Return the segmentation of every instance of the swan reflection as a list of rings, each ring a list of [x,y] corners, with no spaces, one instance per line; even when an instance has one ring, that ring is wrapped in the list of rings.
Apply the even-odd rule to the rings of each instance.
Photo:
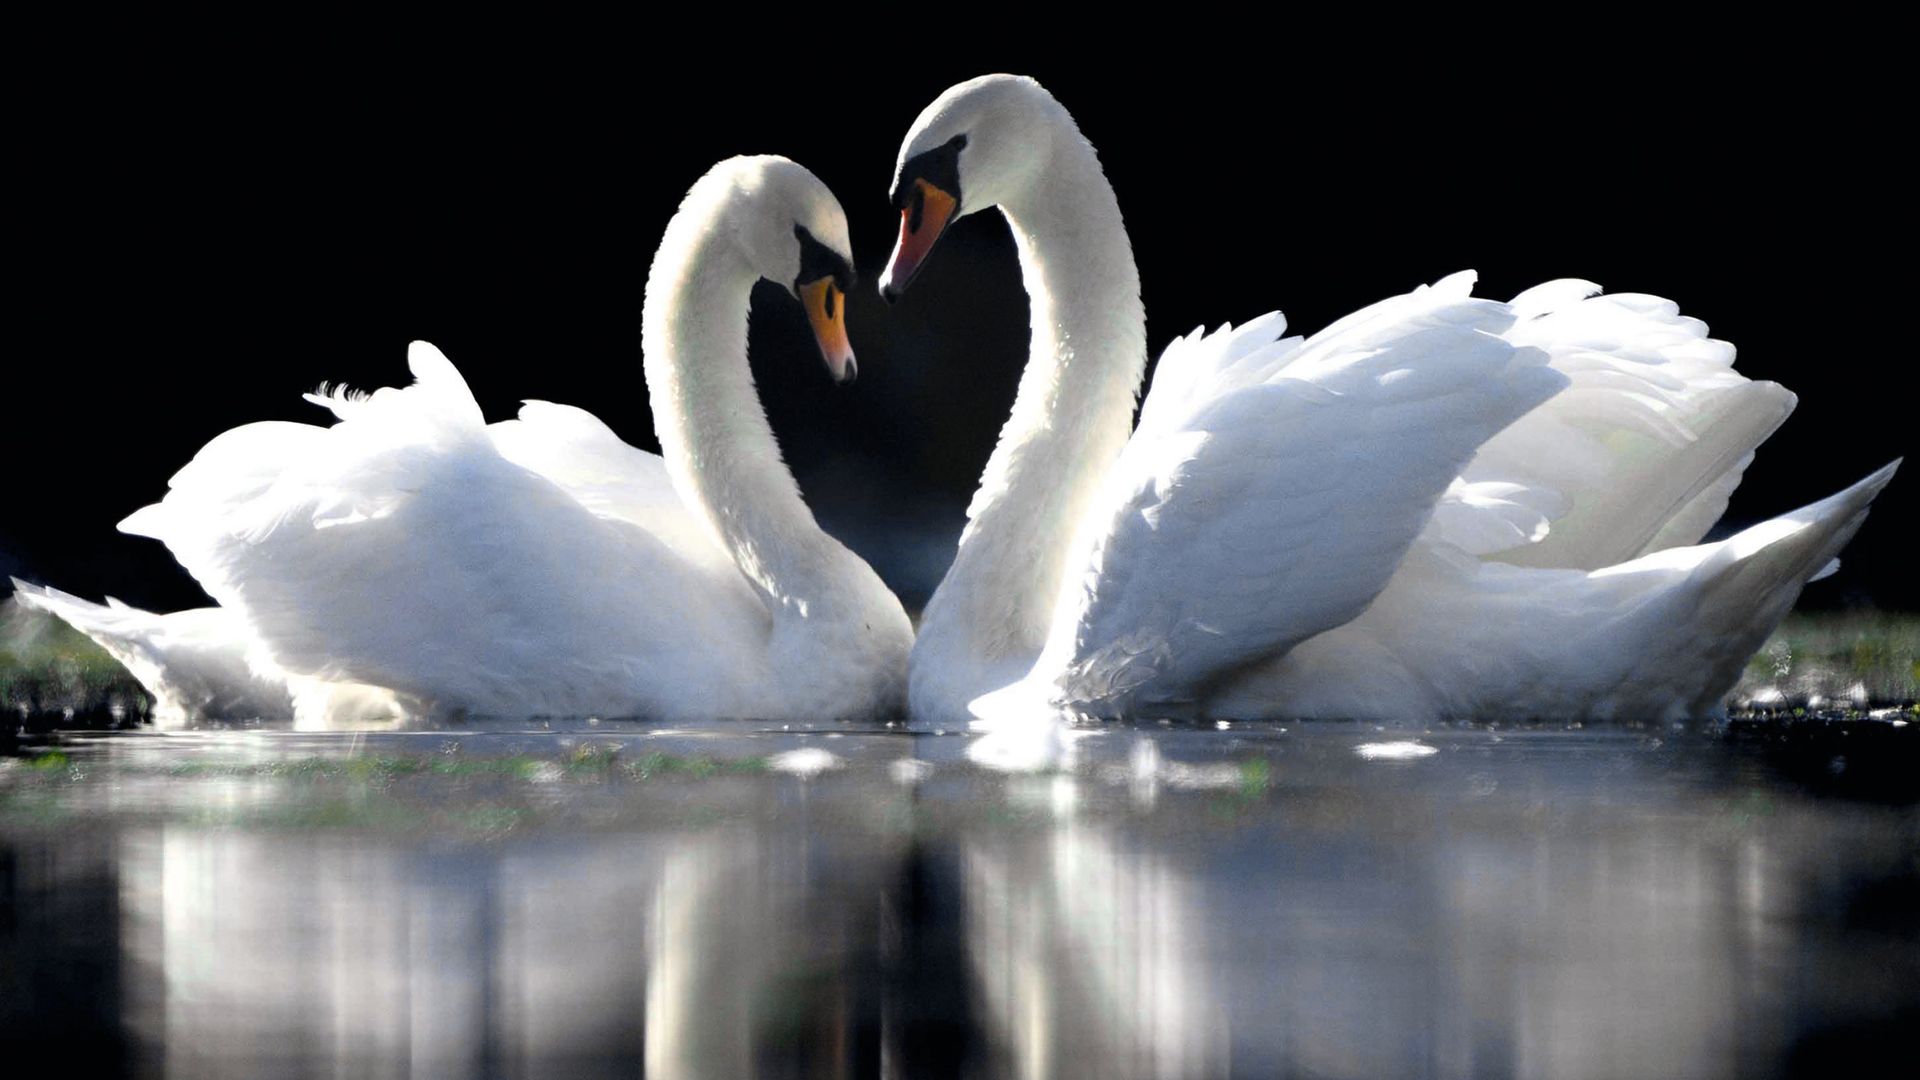
[[[461,807],[466,834],[395,814],[405,795],[240,766],[288,744],[259,735],[116,742],[41,789],[2,774],[0,1025],[49,1033],[91,1065],[187,1077],[279,1075],[1017,1076],[1766,1075],[1830,1031],[1911,1006],[1919,968],[1903,810],[1825,802],[1685,754],[1585,754],[1573,740],[1477,742],[1427,735],[1437,753],[1403,760],[1356,754],[1360,739],[1297,740],[1240,758],[1178,736],[1092,739],[1088,765],[1076,773],[1013,777],[971,768],[964,743],[876,737],[831,742],[839,767],[804,776],[774,771],[498,781],[417,780]],[[92,828],[38,830],[20,824],[46,791],[77,802]],[[236,763],[208,774],[134,768],[144,754]],[[480,804],[479,792],[525,793],[532,809]]]
[[[972,837],[964,844],[968,952],[989,1038],[1004,1052],[1012,1074],[1027,1077],[1078,1075],[1179,1077],[1221,1074],[1226,1063],[1225,1015],[1207,966],[1206,925],[1198,906],[1198,888],[1162,854],[1138,844],[1127,845],[1112,827],[1084,820],[1076,812],[1071,779],[1051,781],[1047,795],[1060,820],[1039,834],[991,834]]]

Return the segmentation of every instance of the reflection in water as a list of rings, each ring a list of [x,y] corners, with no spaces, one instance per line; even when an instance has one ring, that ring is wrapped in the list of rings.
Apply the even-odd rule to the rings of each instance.
[[[831,744],[847,765],[810,779],[710,763],[789,750],[803,739],[762,734],[701,743],[703,767],[610,769],[532,736],[495,748],[473,738],[438,772],[408,758],[417,740],[104,739],[70,749],[71,766],[0,768],[0,1034],[64,1046],[78,1070],[176,1075],[825,1076],[1765,1076],[1881,1037],[1920,997],[1916,821],[1910,808],[1814,796],[1712,738],[1659,743],[1632,735],[1426,736],[1441,752],[1417,760],[1368,760],[1339,730],[1312,735],[1176,733],[1091,740],[1088,764],[1070,776],[1004,777],[974,771],[960,741],[852,734]],[[388,766],[331,772],[312,763],[345,756]],[[897,765],[912,752],[935,755],[932,769]]]
[[[809,912],[806,852],[774,849],[746,830],[716,829],[690,835],[442,852],[381,844],[286,843],[287,838],[171,826],[126,838],[119,856],[127,960],[157,975],[154,993],[126,1017],[135,1036],[165,1048],[168,1073],[183,1076],[281,1074],[317,1061],[356,1074],[584,1074],[644,1062],[647,1075],[743,1076],[828,1071],[847,1054],[858,1007],[833,958],[860,949],[848,932],[872,920],[855,906]]]
[[[992,1037],[1002,1047],[1015,1076],[1046,1077],[1067,1074],[1176,1078],[1225,1072],[1224,1001],[1217,1000],[1203,944],[1208,929],[1195,902],[1194,889],[1160,851],[1123,849],[1112,828],[1077,815],[1075,781],[1061,777],[1037,782],[1061,820],[1041,832],[970,837],[965,854],[968,947],[975,981]]]

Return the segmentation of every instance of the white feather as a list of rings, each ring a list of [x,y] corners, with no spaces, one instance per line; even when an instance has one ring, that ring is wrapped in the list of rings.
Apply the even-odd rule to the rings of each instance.
[[[916,722],[942,724],[970,715],[995,728],[994,754],[1049,758],[1061,720],[1108,716],[1439,718],[1712,714],[1751,653],[1855,530],[1897,462],[1834,497],[1714,544],[1693,546],[1719,516],[1757,446],[1792,410],[1792,394],[1733,371],[1733,350],[1667,300],[1565,279],[1533,287],[1507,303],[1471,299],[1471,272],[1361,309],[1305,340],[1283,339],[1279,316],[1178,338],[1164,351],[1136,431],[1126,431],[1144,354],[1144,317],[1124,228],[1097,158],[1062,107],[1032,80],[993,75],[951,89],[914,124],[900,158],[966,133],[960,180],[971,211],[997,202],[1013,227],[1035,319],[1029,367],[952,568],[925,613],[910,676]]]
[[[761,276],[790,281],[799,261],[796,225],[846,253],[844,214],[821,183],[791,161],[767,157],[725,161],[695,185],[668,228],[651,270],[643,319],[647,376],[665,459],[622,443],[604,423],[580,408],[529,401],[516,419],[488,426],[463,377],[442,353],[421,341],[408,350],[413,384],[361,394],[325,389],[311,397],[339,419],[332,427],[254,423],[217,437],[174,477],[165,500],[130,517],[122,528],[161,539],[235,620],[297,698],[346,682],[384,687],[441,716],[449,713],[638,715],[661,719],[867,716],[900,708],[911,628],[897,601],[864,562],[819,530],[783,463],[755,393],[744,353],[748,294]]]

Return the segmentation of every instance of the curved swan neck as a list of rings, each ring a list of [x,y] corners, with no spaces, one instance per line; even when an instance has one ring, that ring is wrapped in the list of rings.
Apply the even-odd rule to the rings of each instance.
[[[921,637],[931,631],[935,642],[958,632],[955,650],[1035,654],[1043,641],[1077,528],[1094,491],[1127,442],[1145,361],[1145,320],[1136,268],[1117,200],[1090,145],[1063,109],[1058,109],[1055,136],[1027,188],[1001,205],[1016,242],[1031,312],[1031,352],[1011,412],[975,497],[954,564],[927,611]]]
[[[1011,435],[1017,432],[1031,441],[1048,430],[1074,433],[1118,423],[1131,427],[1131,413],[1145,365],[1145,319],[1137,270],[1118,204],[1091,145],[1073,128],[1071,139],[1059,139],[1033,186],[1001,208],[1014,236],[1031,313],[1030,353],[1013,412],[995,456],[1002,457]],[[1084,463],[1095,475],[1104,471],[1105,461]],[[1126,415],[1116,417],[1114,395],[1122,399]]]
[[[780,454],[746,361],[749,299],[758,276],[732,239],[724,206],[701,212],[687,207],[671,221],[649,273],[643,316],[643,354],[655,428],[673,484],[683,501],[702,515],[743,573],[776,605],[807,600],[824,590],[827,544]]]

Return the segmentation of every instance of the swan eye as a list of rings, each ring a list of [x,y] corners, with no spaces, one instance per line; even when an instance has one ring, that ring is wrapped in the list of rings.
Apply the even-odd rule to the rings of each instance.
[[[854,271],[848,260],[822,244],[803,226],[795,225],[794,233],[799,245],[799,272],[791,286],[796,296],[806,285],[828,278],[840,292],[850,291],[854,283]]]
[[[925,179],[915,181],[907,225],[910,233],[918,234],[930,215],[935,230],[943,230],[953,217],[958,207],[958,198],[939,186]]]
[[[904,163],[889,197],[895,208],[905,212],[911,209],[915,215],[916,230],[920,212],[917,207],[927,198],[920,189],[924,185],[958,202],[960,194],[959,157],[969,140],[963,133],[954,137],[940,146],[917,155]]]
[[[835,279],[829,276],[801,284],[798,292],[829,370],[836,382],[850,382],[856,370],[844,320],[844,305],[840,301],[840,290]]]
[[[959,205],[958,197],[924,178],[913,180],[910,192],[902,200],[900,235],[881,282],[881,295],[890,302],[897,298],[916,274],[927,255],[956,215]]]
[[[911,198],[907,226],[910,233],[918,233],[922,224],[925,203],[924,192],[921,184],[916,182]]]

